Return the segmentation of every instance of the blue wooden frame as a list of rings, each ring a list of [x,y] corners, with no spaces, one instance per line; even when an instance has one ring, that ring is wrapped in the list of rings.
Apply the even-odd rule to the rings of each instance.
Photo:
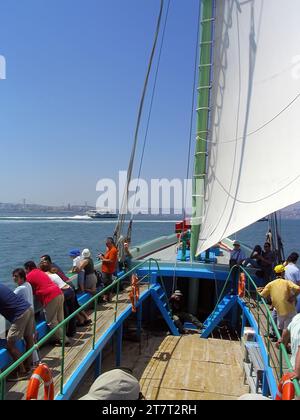
[[[96,373],[100,373],[101,369],[101,353],[106,344],[116,335],[116,366],[119,366],[121,362],[122,344],[122,330],[124,321],[132,314],[132,308],[130,304],[117,318],[116,322],[111,325],[100,339],[96,342],[94,351],[91,349],[68,380],[63,389],[63,393],[56,396],[55,400],[68,400],[76,389],[80,382],[91,365],[96,361],[96,368],[95,366]],[[137,311],[141,310],[143,303],[147,298],[152,297],[157,305],[156,291],[157,285],[152,285],[149,289],[143,292],[140,297],[137,304]],[[178,330],[174,330],[175,326],[171,324],[173,322],[165,308],[163,308],[160,301],[159,309],[162,311],[162,314],[170,329],[178,335],[179,335]],[[140,316],[138,314],[138,321]]]

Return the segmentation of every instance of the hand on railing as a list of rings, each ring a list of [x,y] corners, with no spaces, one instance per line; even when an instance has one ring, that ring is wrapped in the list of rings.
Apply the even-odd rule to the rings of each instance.
[[[280,349],[281,344],[283,344],[283,341],[281,337],[280,340],[279,338],[275,345],[278,350]]]
[[[290,377],[291,381],[297,380],[298,382],[300,378],[299,377],[296,373],[297,372],[292,372]]]

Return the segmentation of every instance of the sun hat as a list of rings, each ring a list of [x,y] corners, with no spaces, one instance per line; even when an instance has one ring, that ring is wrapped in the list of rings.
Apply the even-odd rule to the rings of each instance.
[[[285,272],[285,268],[286,269],[284,265],[280,264],[282,265],[277,265],[274,269],[275,273],[278,274]]]
[[[114,369],[103,374],[98,377],[93,384],[90,389],[88,393],[79,400],[138,400],[140,392],[140,386],[138,380],[133,376],[127,372],[120,369]]]
[[[73,249],[69,251],[69,256],[73,257],[77,257],[80,256],[81,253],[79,249]]]
[[[85,258],[89,258],[91,255],[91,253],[89,249],[84,249],[82,252],[82,257]]]

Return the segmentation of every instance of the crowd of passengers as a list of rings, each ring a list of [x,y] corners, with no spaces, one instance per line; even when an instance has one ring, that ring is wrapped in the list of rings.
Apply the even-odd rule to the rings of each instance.
[[[271,334],[271,338],[276,341],[278,349],[282,342],[290,354],[291,352],[291,362],[294,369],[294,378],[300,379],[300,270],[297,264],[299,258],[299,254],[295,252],[291,253],[284,263],[275,266],[276,257],[275,252],[271,250],[271,246],[269,242],[264,243],[264,250],[261,246],[256,245],[248,259],[245,255],[239,242],[235,241],[233,250],[231,253],[230,266],[239,265],[246,267],[251,267],[256,269],[256,275],[261,278],[265,286],[258,289],[261,296],[266,299],[271,305],[273,318],[278,328],[281,337],[279,340],[275,333]]]
[[[69,278],[59,266],[53,262],[49,255],[43,255],[40,259],[38,266],[34,261],[27,261],[22,268],[15,269],[12,274],[14,282],[17,286],[14,291],[0,283],[0,314],[11,324],[7,335],[7,349],[15,362],[22,355],[17,346],[19,340],[24,339],[26,351],[32,348],[36,340],[35,317],[34,297],[43,310],[46,322],[51,331],[67,317],[80,307],[75,289]],[[118,255],[118,249],[111,237],[106,239],[106,253],[98,255],[98,259],[102,262],[100,274],[95,269],[90,250],[84,249],[81,253],[79,249],[70,250],[69,255],[73,261],[70,273],[78,274],[78,286],[79,292],[87,292],[93,295],[97,293],[97,287],[107,287],[113,283],[113,275],[120,271],[129,269],[131,256],[128,241],[123,240],[121,255]],[[81,311],[67,323],[66,336],[63,338],[63,329],[59,328],[52,337],[54,345],[62,345],[64,339],[66,345],[70,345],[70,338],[75,335],[77,327],[83,327],[92,324],[87,312]],[[27,379],[30,375],[33,361],[31,356],[8,378],[9,382]],[[111,291],[102,297],[104,302],[109,302],[112,297]]]
[[[76,292],[69,278],[58,265],[54,263],[49,255],[42,255],[38,267],[33,261],[29,261],[24,264],[24,268],[16,268],[12,274],[17,287],[13,292],[0,282],[0,314],[6,318],[11,324],[7,337],[7,348],[14,360],[18,360],[22,356],[16,345],[17,341],[23,338],[27,350],[33,346],[36,339],[35,324],[34,295],[42,307],[44,312],[46,321],[50,329],[54,329],[61,322],[79,308]],[[283,343],[292,354],[291,359],[295,377],[300,379],[300,270],[297,265],[299,255],[293,252],[283,264],[275,266],[275,254],[267,241],[264,245],[264,250],[257,244],[249,258],[246,257],[238,241],[235,241],[233,250],[230,257],[230,265],[241,265],[258,269],[257,273],[264,281],[265,287],[258,289],[261,296],[270,300],[273,310],[273,316],[281,336],[276,345]],[[128,241],[121,238],[121,246],[116,246],[113,239],[109,237],[106,241],[106,253],[97,255],[102,264],[102,272],[100,276],[102,287],[106,287],[113,283],[113,275],[118,271],[129,270],[131,258]],[[90,251],[86,248],[82,251],[74,249],[69,254],[73,261],[71,273],[78,273],[78,287],[80,292],[88,292],[92,295],[96,293],[99,280]],[[65,340],[67,346],[70,342],[70,338],[75,335],[77,327],[87,326],[93,322],[84,310],[68,322]],[[202,324],[195,318],[182,312],[181,307],[177,308],[183,295],[180,291],[175,291],[170,300],[171,306],[176,303],[177,312],[173,310],[178,319],[180,332],[185,333],[180,327],[187,319],[181,314],[188,315],[188,321],[193,323],[201,330]],[[15,381],[27,379],[31,371],[32,358],[28,358],[8,380]],[[53,336],[54,344],[63,345],[63,331],[60,327]],[[111,291],[102,297],[105,302],[109,302],[113,296]]]

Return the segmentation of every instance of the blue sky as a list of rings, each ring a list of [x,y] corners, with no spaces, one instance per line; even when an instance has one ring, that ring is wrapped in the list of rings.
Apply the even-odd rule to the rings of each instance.
[[[135,127],[138,106],[153,38],[160,1],[155,0],[1,0],[0,17],[0,54],[5,57],[7,65],[7,80],[0,80],[0,134],[1,138],[0,179],[0,202],[21,202],[24,197],[30,202],[58,205],[70,203],[83,203],[87,201],[93,206],[98,196],[95,185],[100,178],[116,178],[119,170],[127,169]],[[185,177],[187,163],[195,42],[197,26],[198,0],[172,0],[147,149],[142,178]],[[139,140],[143,140],[143,130]]]

